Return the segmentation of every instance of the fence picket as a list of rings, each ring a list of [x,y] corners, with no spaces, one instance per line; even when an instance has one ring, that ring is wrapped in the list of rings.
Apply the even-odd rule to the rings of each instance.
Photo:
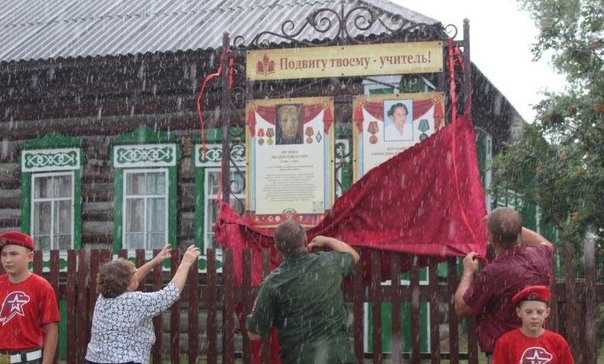
[[[371,284],[369,288],[372,305],[371,304],[373,330],[372,334],[373,344],[373,363],[382,363],[382,343],[381,339],[382,335],[382,324],[381,320],[382,312],[381,301],[382,303],[381,294],[381,252],[373,249],[370,253]]]
[[[364,336],[363,314],[364,316],[363,308],[364,286],[363,281],[361,264],[356,264],[352,276],[352,287],[353,295],[352,293],[353,318],[354,316],[353,325],[353,334],[355,358],[358,363],[362,363],[364,359],[364,341],[363,334]],[[359,261],[363,261],[364,257],[362,253]]]
[[[401,253],[393,253],[390,258],[391,260],[391,279],[392,297],[391,301],[392,317],[392,342],[391,346],[392,350],[392,362],[397,364],[402,362],[403,335],[402,330],[401,301],[403,301],[402,297],[401,280]]]
[[[152,348],[151,356],[153,359],[153,363],[161,363],[162,359],[162,348],[163,340],[162,329],[164,320],[162,315],[159,315],[153,318],[154,330],[156,339],[154,344]],[[163,266],[158,266],[150,273],[151,287],[151,291],[157,291],[163,288]]]
[[[242,297],[244,314],[252,311],[253,304],[252,291],[252,252],[249,248],[243,251],[242,258]],[[238,311],[238,314],[241,318],[240,326],[243,328],[241,330],[243,338],[243,361],[246,363],[251,363],[252,357],[251,343],[248,337],[245,327],[245,316]]]
[[[459,354],[459,321],[455,311],[454,297],[458,283],[457,276],[457,258],[450,258],[447,262],[447,289],[448,293],[447,295],[449,300],[448,305],[449,340],[450,364],[458,364],[460,359]]]
[[[206,323],[207,331],[208,345],[207,362],[210,364],[216,364],[217,362],[217,313],[216,303],[217,299],[217,292],[216,255],[216,251],[213,249],[207,249],[207,277],[206,298],[205,300],[207,312],[207,325]]]
[[[233,318],[235,294],[234,290],[233,259],[232,250],[227,250],[224,255],[223,271],[224,289],[224,302],[223,319],[224,323],[223,350],[223,363],[228,364],[234,363],[234,329]]]
[[[67,252],[67,267],[65,289],[63,299],[65,299],[67,308],[66,327],[66,364],[75,364],[76,362],[77,349],[76,340],[71,339],[77,337],[76,317],[77,307],[76,305],[77,269],[76,251],[71,250]]]
[[[421,347],[420,301],[419,295],[420,283],[420,277],[417,257],[413,257],[410,269],[410,283],[409,287],[411,292],[410,303],[411,342],[412,344],[411,353],[411,361],[418,364],[421,360]]]
[[[441,321],[440,316],[439,297],[438,292],[439,288],[438,267],[438,261],[434,258],[429,259],[428,276],[428,290],[430,306],[429,312],[430,332],[430,341],[431,363],[434,364],[440,363],[440,323]]]
[[[180,304],[181,300],[177,300],[170,308],[170,342],[169,346],[170,350],[170,359],[172,363],[179,363],[181,354],[180,341],[181,313]],[[170,276],[173,277],[177,271],[180,260],[180,250],[172,250],[170,269]]]
[[[585,241],[584,249],[585,263],[585,308],[586,312],[585,319],[586,324],[585,333],[585,364],[596,364],[597,358],[597,317],[596,313],[597,309],[597,298],[596,293],[597,285],[596,279],[595,244],[596,246],[595,236],[590,234]]]

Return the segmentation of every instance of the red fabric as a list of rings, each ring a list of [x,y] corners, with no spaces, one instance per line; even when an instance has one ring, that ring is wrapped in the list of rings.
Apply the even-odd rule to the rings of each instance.
[[[354,112],[353,120],[359,132],[362,132],[362,129],[364,118],[362,111],[364,109],[372,116],[377,120],[384,121],[384,115],[383,111],[384,103],[383,101],[377,102],[373,102],[364,100],[366,101],[357,103]]]
[[[409,269],[413,256],[419,256],[419,265],[427,265],[427,258],[433,256],[444,259],[448,257],[464,256],[473,250],[483,257],[486,253],[486,231],[482,219],[486,214],[485,201],[478,171],[474,128],[466,118],[461,118],[455,125],[451,124],[438,131],[423,142],[403,152],[370,171],[339,198],[321,223],[307,232],[309,240],[320,234],[338,238],[361,250],[378,250],[404,253],[401,266],[403,270]],[[216,240],[222,245],[233,250],[234,276],[236,284],[242,283],[242,253],[244,249],[252,249],[252,285],[259,285],[262,279],[261,251],[264,247],[270,249],[270,269],[274,270],[281,261],[273,243],[272,230],[255,228],[251,219],[238,215],[227,203],[220,201],[220,212],[215,225]],[[389,258],[386,253],[382,258],[382,278],[389,279]],[[273,341],[271,347],[272,358],[276,360],[277,346]],[[363,254],[363,266],[369,265],[369,254]],[[370,269],[362,269],[365,274],[370,274]],[[253,352],[257,355],[258,347],[254,345]]]
[[[203,156],[205,159],[206,153],[205,123],[203,118],[202,105],[201,100],[205,92],[205,89],[207,85],[212,79],[221,75],[222,71],[222,61],[226,54],[230,52],[229,49],[221,54],[221,60],[217,72],[212,74],[207,75],[202,84],[199,92],[196,99],[196,109],[198,117],[200,122],[201,138],[203,152]],[[231,88],[233,83],[233,79],[234,67],[233,69],[234,60],[232,57],[229,61],[229,83],[228,87]]]
[[[474,128],[464,117],[455,124],[448,125],[421,143],[403,152],[370,171],[339,198],[322,222],[307,232],[309,240],[320,234],[338,238],[355,247],[409,254],[407,264],[414,254],[425,258],[432,256],[443,258],[455,256],[464,256],[473,250],[483,257],[486,253],[486,231],[482,219],[486,214],[484,194],[480,181],[477,163]],[[227,204],[223,202],[216,223],[216,239],[222,246],[234,249],[235,277],[239,283],[241,278],[241,250],[248,248],[253,249],[253,266],[258,268],[252,275],[252,284],[259,284],[261,279],[260,251],[263,247],[271,249],[271,269],[277,266],[279,259],[272,242],[272,230],[254,228],[252,219],[240,216]],[[389,264],[382,264],[383,268],[388,270]]]
[[[474,250],[483,256],[486,251],[486,231],[482,219],[486,214],[485,202],[477,164],[474,128],[466,120],[455,125],[449,125],[434,134],[423,142],[401,153],[370,171],[339,198],[323,221],[308,232],[309,238],[319,234],[336,237],[354,246],[419,255],[444,257],[463,256]],[[458,198],[453,180],[455,165],[459,179],[459,189],[464,193]],[[451,149],[455,140],[458,150]]]

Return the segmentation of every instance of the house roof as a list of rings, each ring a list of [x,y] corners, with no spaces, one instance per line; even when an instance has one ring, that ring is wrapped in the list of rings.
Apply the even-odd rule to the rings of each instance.
[[[221,46],[223,32],[228,31],[232,39],[242,35],[245,39],[244,44],[249,43],[258,33],[267,31],[282,34],[281,26],[288,20],[292,22],[296,33],[304,24],[307,16],[318,9],[327,8],[339,13],[344,3],[345,13],[354,8],[364,6],[380,11],[379,20],[366,30],[350,29],[350,36],[362,35],[369,36],[391,32],[385,27],[392,27],[398,16],[411,23],[437,24],[438,21],[386,0],[152,0],[3,0],[0,15],[0,62],[7,62],[153,53],[217,48]],[[317,40],[334,37],[333,32],[321,32],[307,25],[296,39]],[[283,42],[283,38],[267,40]],[[323,14],[333,18],[328,12]]]

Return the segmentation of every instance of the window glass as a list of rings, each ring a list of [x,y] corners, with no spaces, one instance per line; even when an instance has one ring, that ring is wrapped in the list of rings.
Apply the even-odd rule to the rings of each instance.
[[[32,236],[36,242],[37,249],[44,250],[62,249],[64,250],[73,248],[73,212],[74,204],[73,195],[74,191],[73,186],[73,172],[65,173],[36,173],[32,175],[33,184],[32,209]]]
[[[168,241],[167,215],[168,211],[167,200],[167,169],[154,169],[152,170],[145,170],[125,171],[124,183],[126,187],[124,198],[124,248],[131,249],[157,249],[163,247]]]
[[[205,215],[204,230],[205,234],[204,241],[204,245],[206,249],[215,248],[220,248],[215,240],[214,231],[214,224],[218,216],[219,211],[216,203],[221,186],[220,168],[205,168],[205,189],[207,192],[205,198]],[[243,214],[245,207],[245,170],[231,172],[230,183],[232,194],[230,203],[238,213]]]

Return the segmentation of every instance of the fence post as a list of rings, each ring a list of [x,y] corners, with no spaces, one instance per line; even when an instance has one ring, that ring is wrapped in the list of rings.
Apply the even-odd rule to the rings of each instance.
[[[586,311],[585,324],[586,322],[585,333],[585,351],[586,355],[585,360],[585,364],[596,364],[597,346],[597,319],[596,310],[597,306],[596,281],[595,255],[596,235],[592,226],[590,226],[587,231],[584,243],[585,271],[585,291]]]
[[[90,328],[89,321],[89,314],[92,310],[88,303],[88,294],[87,290],[88,284],[88,258],[86,250],[80,250],[78,253],[78,267],[77,300],[77,331],[76,336],[77,358],[76,362],[80,363],[84,362],[85,354],[88,341],[88,333]]]
[[[357,363],[363,363],[364,357],[363,337],[364,333],[363,326],[363,308],[364,298],[363,289],[362,264],[359,263],[355,265],[352,276],[353,318],[354,316],[353,326],[354,348],[355,356]],[[363,251],[358,253],[361,255],[360,262],[364,261]]]
[[[223,363],[228,364],[234,363],[234,329],[233,318],[235,294],[234,290],[233,263],[233,251],[229,249],[224,252],[223,276],[224,286],[224,302],[223,319],[224,323],[223,340]]]
[[[372,336],[373,344],[373,362],[378,364],[382,362],[382,343],[381,339],[382,335],[381,314],[382,312],[381,307],[382,303],[381,294],[381,253],[376,250],[371,250],[370,254],[371,260],[370,298],[372,310],[372,320],[373,332]]]
[[[201,291],[199,288],[199,258],[190,268],[187,278],[187,284],[186,288],[188,300],[188,363],[197,363],[199,355],[199,304]]]
[[[76,342],[78,341],[71,338],[77,338],[76,331],[76,317],[75,312],[77,312],[76,299],[77,280],[76,251],[70,249],[67,254],[67,274],[66,281],[65,298],[67,306],[67,330],[66,335],[68,339],[66,345],[66,364],[76,364],[77,347]]]
[[[216,253],[214,249],[207,249],[207,280],[206,299],[205,299],[207,310],[207,339],[208,343],[207,350],[207,362],[210,364],[217,364],[217,327],[216,318],[217,314],[216,310],[217,290],[216,256]]]
[[[447,279],[447,288],[449,300],[448,314],[449,328],[449,342],[450,364],[459,364],[459,323],[457,315],[455,312],[455,304],[454,300],[456,289],[458,284],[457,273],[457,258],[450,258],[447,262],[448,266]]]
[[[252,345],[247,333],[245,326],[246,315],[251,312],[253,304],[252,287],[252,249],[244,249],[242,255],[242,290],[243,312],[240,324],[243,338],[243,363],[252,363]]]
[[[430,317],[429,321],[431,326],[430,329],[430,342],[431,360],[431,364],[435,364],[440,363],[440,306],[438,268],[438,260],[435,258],[429,258],[428,283],[430,306]]]
[[[410,274],[410,284],[409,286],[411,294],[410,299],[410,312],[411,334],[411,362],[416,363],[421,363],[421,337],[420,339],[421,332],[420,328],[421,324],[420,317],[420,299],[419,295],[420,291],[420,282],[418,255],[416,255],[411,259]]]
[[[565,275],[566,282],[565,289],[564,322],[565,327],[563,334],[567,339],[571,348],[575,361],[581,363],[582,354],[580,348],[581,343],[574,335],[570,335],[570,331],[573,327],[575,313],[576,297],[575,279],[574,258],[575,251],[573,243],[567,243],[564,245],[565,257],[564,255]]]
[[[392,350],[392,362],[397,364],[402,362],[402,351],[403,345],[402,341],[403,337],[402,328],[401,305],[402,298],[401,275],[401,253],[392,253],[390,258],[391,260],[391,290],[392,330],[391,336],[392,342],[391,346]]]
[[[153,318],[153,322],[156,340],[152,348],[151,355],[153,359],[153,363],[162,363],[162,353],[163,331],[163,315],[161,314]],[[163,264],[154,269],[151,273],[152,277],[152,291],[157,291],[163,289]]]

